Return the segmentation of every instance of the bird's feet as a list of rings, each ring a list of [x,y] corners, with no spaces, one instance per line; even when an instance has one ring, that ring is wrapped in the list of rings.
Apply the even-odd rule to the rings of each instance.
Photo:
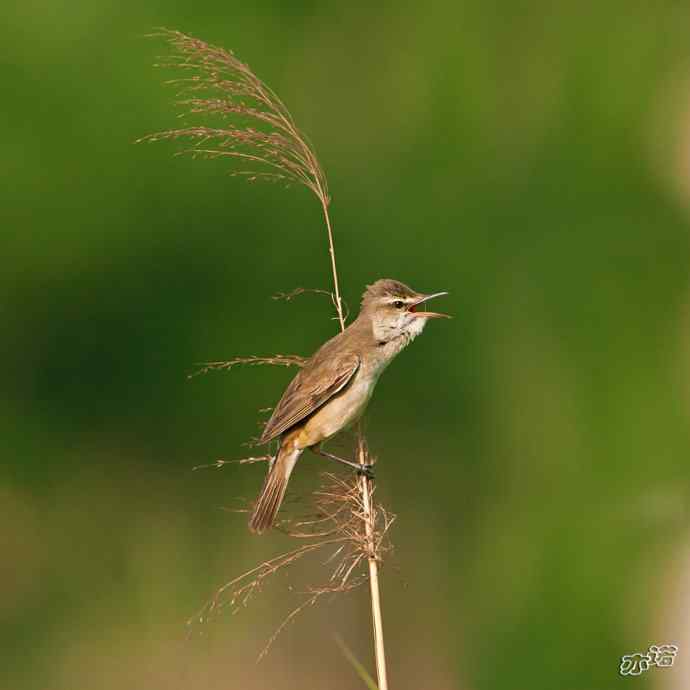
[[[358,475],[365,476],[369,479],[374,479],[374,467],[373,463],[364,464],[345,459],[325,451],[319,446],[314,446],[310,449],[315,453],[348,466],[355,470]]]
[[[373,480],[375,477],[374,468],[374,464],[372,463],[363,464],[359,463],[356,471],[358,476],[364,476],[368,479]]]

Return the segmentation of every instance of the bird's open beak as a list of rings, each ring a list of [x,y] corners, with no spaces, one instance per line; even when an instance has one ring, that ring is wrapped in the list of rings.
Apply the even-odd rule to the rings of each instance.
[[[444,291],[427,295],[423,295],[408,308],[408,312],[418,317],[425,318],[452,318],[446,314],[428,311],[419,311],[418,306],[433,298],[449,294]]]

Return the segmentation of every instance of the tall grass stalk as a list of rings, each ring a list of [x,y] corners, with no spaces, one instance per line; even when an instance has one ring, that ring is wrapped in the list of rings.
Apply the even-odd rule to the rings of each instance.
[[[326,227],[333,287],[331,295],[341,331],[346,327],[339,283],[333,229],[329,211],[330,201],[326,176],[309,141],[296,125],[289,111],[277,94],[231,52],[174,30],[161,29],[155,34],[165,39],[173,49],[173,54],[158,64],[186,74],[167,82],[178,88],[179,103],[189,116],[200,115],[207,120],[199,125],[189,125],[146,136],[139,141],[187,140],[191,145],[182,152],[197,157],[230,159],[241,165],[232,172],[252,180],[262,179],[304,185],[316,196],[321,206]],[[352,532],[351,520],[340,517],[342,504],[331,510],[326,504],[324,519],[335,523],[335,536],[315,545],[306,545],[271,561],[268,570],[261,566],[246,573],[254,578],[246,584],[237,585],[245,575],[232,581],[233,600],[254,591],[266,575],[323,545],[340,544],[338,552],[347,545],[354,549],[336,569],[330,579],[336,578],[340,584],[314,590],[311,602],[320,594],[347,588],[350,575],[361,560],[366,558],[371,601],[374,648],[379,690],[388,690],[379,581],[379,562],[382,551],[381,541],[392,521],[384,516],[385,528],[378,529],[373,480],[362,474],[357,483],[359,495],[353,497],[346,490],[340,502],[349,503],[351,512],[363,523],[361,535]],[[305,361],[299,356],[237,358],[228,362],[211,362],[203,370],[229,368],[238,363],[290,365],[300,366]],[[364,465],[370,460],[365,438],[359,429],[357,450],[358,462]],[[208,126],[211,118],[220,118],[220,126]],[[248,458],[251,462],[266,458]]]

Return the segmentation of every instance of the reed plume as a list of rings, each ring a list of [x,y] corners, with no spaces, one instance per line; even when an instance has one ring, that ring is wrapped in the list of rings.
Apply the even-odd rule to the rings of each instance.
[[[153,35],[164,38],[172,49],[172,54],[158,63],[160,67],[171,68],[184,75],[167,81],[177,89],[178,104],[183,110],[182,117],[199,118],[201,123],[162,131],[144,137],[138,141],[154,142],[165,140],[187,142],[181,152],[196,157],[227,160],[233,163],[231,174],[243,176],[250,180],[265,180],[302,185],[315,195],[322,209],[327,235],[333,291],[299,289],[276,298],[290,299],[306,292],[326,293],[332,300],[341,331],[345,328],[346,318],[340,293],[332,226],[329,212],[330,198],[326,177],[313,148],[305,134],[298,128],[284,103],[272,89],[230,51],[174,30],[160,29]],[[275,633],[279,632],[305,607],[316,602],[323,594],[347,591],[367,581],[370,587],[374,644],[379,690],[388,690],[378,572],[379,563],[389,546],[386,540],[393,517],[374,503],[374,480],[364,475],[344,480],[329,473],[324,475],[325,484],[314,495],[314,509],[311,517],[284,521],[278,526],[295,538],[307,542],[252,569],[227,583],[192,622],[205,619],[211,614],[228,607],[234,609],[245,604],[269,576],[309,554],[328,549],[332,571],[326,583],[308,588],[306,600],[288,615]],[[237,357],[227,361],[205,363],[197,373],[227,369],[239,364],[301,366],[305,359],[296,355]],[[357,445],[357,461],[363,465],[372,464],[365,438],[359,430]],[[270,455],[243,458],[240,463],[270,461]],[[219,460],[211,466],[220,467],[228,461]]]
[[[245,176],[251,181],[263,179],[304,185],[315,194],[322,208],[327,229],[334,288],[334,301],[341,330],[345,322],[339,288],[332,228],[328,210],[330,199],[326,177],[308,138],[299,130],[286,106],[274,91],[230,51],[173,30],[161,29],[153,35],[164,38],[175,51],[156,66],[180,70],[190,75],[167,80],[167,84],[178,87],[178,105],[184,109],[182,115],[201,115],[207,118],[219,117],[222,126],[212,127],[205,124],[171,129],[145,136],[137,141],[186,140],[192,145],[181,152],[197,157],[233,159],[237,165],[230,174]]]

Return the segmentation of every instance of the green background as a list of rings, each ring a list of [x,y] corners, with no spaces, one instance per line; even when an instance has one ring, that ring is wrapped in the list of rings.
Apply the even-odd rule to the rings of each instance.
[[[359,9],[340,3],[9,2],[0,10],[3,85],[0,262],[0,687],[15,690],[363,687],[333,639],[336,633],[372,668],[368,602],[364,588],[303,612],[258,666],[254,658],[304,588],[326,572],[318,561],[280,576],[237,616],[222,615],[186,642],[184,621],[224,582],[290,545],[282,535],[251,537],[243,516],[220,509],[257,494],[264,468],[256,465],[192,472],[195,465],[245,456],[263,407],[274,404],[293,371],[251,367],[186,380],[195,363],[238,355],[312,352],[337,329],[326,298],[307,295],[285,304],[270,296],[299,286],[330,288],[327,244],[318,205],[306,190],[251,184],[229,176],[226,163],[173,157],[174,144],[134,145],[138,136],[179,125],[165,74],[151,67],[165,45],[143,37],[156,25],[176,28],[233,49],[279,92],[315,145],[329,178],[343,296],[355,311],[363,286],[380,277],[393,277],[424,291],[449,290],[442,307],[456,318],[431,324],[382,378],[367,417],[368,438],[379,457],[378,496],[398,517],[391,533],[396,549],[383,568],[383,601],[392,689],[595,690],[617,687],[688,687],[688,585],[689,316],[690,86],[687,2],[438,2]],[[652,669],[638,679],[619,677],[620,656],[670,641],[681,645],[674,669]],[[323,460],[305,456],[291,490],[296,496],[314,489]]]

